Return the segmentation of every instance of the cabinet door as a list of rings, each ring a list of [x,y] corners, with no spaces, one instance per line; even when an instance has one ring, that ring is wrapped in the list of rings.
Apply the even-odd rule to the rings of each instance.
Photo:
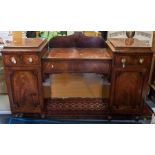
[[[9,95],[11,104],[11,109],[13,113],[19,112],[28,113],[40,113],[41,111],[42,99],[40,91],[41,91],[41,87],[40,83],[41,73],[37,70],[32,69],[30,70],[17,70],[9,69],[11,70],[6,70],[6,78]]]
[[[112,113],[125,114],[138,114],[142,112],[143,102],[143,90],[146,77],[146,70],[144,69],[138,69],[136,70],[132,69],[128,69],[122,70],[124,69],[119,69],[115,68],[113,73],[112,82],[111,100],[110,107]]]

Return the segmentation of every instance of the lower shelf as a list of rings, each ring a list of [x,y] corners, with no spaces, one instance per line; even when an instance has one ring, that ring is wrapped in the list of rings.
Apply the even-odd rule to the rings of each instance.
[[[108,113],[108,106],[107,108],[108,99],[94,98],[54,98],[52,99],[46,99],[45,102],[46,111],[47,115],[54,116],[86,116],[84,117],[91,116],[98,116],[96,117],[102,116]]]
[[[20,115],[17,116],[18,113],[13,113],[14,116],[17,117],[21,117],[40,118],[66,118],[73,119],[78,118],[87,119],[124,119],[122,120],[136,118],[137,116],[140,117],[144,117],[151,118],[152,114],[152,111],[147,104],[144,104],[143,114],[138,116],[139,115],[133,114],[128,115],[126,114],[113,114],[109,112],[108,107],[109,103],[108,99],[96,98],[51,98],[53,99],[49,98],[44,100],[44,111],[41,111],[43,112],[39,114],[29,113],[19,113]]]
[[[125,116],[129,117],[136,116],[136,115],[131,113],[130,115],[120,114],[118,115],[110,113],[109,110],[108,106],[109,101],[106,97],[105,99],[99,98],[51,98],[47,99],[45,99],[45,107],[46,115],[49,116],[55,117],[77,118],[106,118],[110,116],[117,118],[118,117],[125,118]],[[150,109],[145,105],[144,107],[142,116],[151,117],[152,113]]]

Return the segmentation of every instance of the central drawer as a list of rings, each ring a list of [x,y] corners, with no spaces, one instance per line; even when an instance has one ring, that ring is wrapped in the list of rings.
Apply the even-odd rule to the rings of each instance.
[[[75,72],[86,73],[103,73],[108,74],[110,70],[111,66],[111,61],[105,60],[71,60],[73,61],[67,60],[47,60],[43,62],[43,72],[46,73],[66,73],[72,72],[77,73]]]

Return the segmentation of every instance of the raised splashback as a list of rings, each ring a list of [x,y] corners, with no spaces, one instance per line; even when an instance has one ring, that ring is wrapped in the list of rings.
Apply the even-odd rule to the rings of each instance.
[[[59,47],[58,48],[62,47],[64,48],[73,47],[86,48],[90,48],[95,47],[93,48],[102,47],[102,48],[106,47],[105,39],[101,36],[87,36],[83,34],[85,33],[81,32],[74,32],[74,34],[67,36],[57,36],[53,38],[49,41],[49,47],[51,48],[55,47],[55,48]]]

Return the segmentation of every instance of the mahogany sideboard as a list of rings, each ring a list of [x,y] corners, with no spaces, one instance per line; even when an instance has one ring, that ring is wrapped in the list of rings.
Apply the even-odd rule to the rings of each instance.
[[[45,39],[37,38],[29,38],[27,39],[23,39],[22,42],[12,42],[7,44],[2,51],[2,55],[4,64],[6,81],[11,108],[12,113],[17,115],[28,114],[36,114],[57,117],[84,117],[82,118],[88,117],[92,118],[97,117],[102,117],[111,115],[134,115],[136,116],[144,114],[144,99],[148,91],[148,81],[152,58],[153,54],[150,47],[143,42],[136,39],[133,40],[129,39],[109,39],[106,43],[106,47],[104,48],[52,48],[48,48],[48,41]],[[43,92],[43,87],[42,83],[49,74],[60,74],[63,73],[94,73],[103,75],[110,84],[110,94],[108,98],[68,98],[44,99]]]

